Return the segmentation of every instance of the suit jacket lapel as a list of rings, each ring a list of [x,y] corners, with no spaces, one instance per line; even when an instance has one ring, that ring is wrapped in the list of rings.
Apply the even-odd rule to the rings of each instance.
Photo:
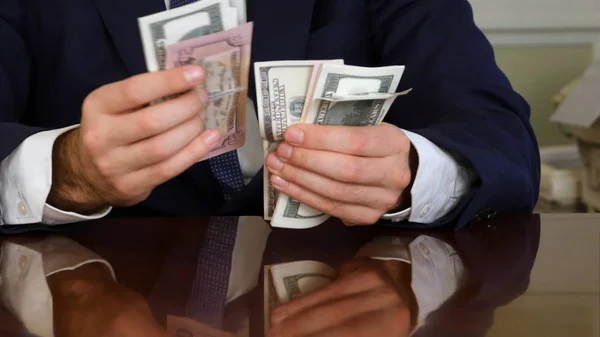
[[[132,75],[141,73],[147,71],[145,64],[137,20],[140,17],[166,10],[164,0],[94,0],[99,12],[119,54],[123,61],[127,69]]]

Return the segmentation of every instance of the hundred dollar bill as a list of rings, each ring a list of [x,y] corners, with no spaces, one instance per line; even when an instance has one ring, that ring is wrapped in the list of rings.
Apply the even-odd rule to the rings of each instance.
[[[139,18],[138,22],[148,71],[152,72],[164,69],[165,52],[167,46],[192,38],[212,34],[233,28],[237,25],[236,14],[229,9],[228,0],[203,0],[184,6]]]
[[[322,63],[343,64],[343,60],[318,60],[314,61],[290,61],[256,62],[254,66],[257,95],[257,105],[260,124],[260,130],[262,138],[272,142],[283,140],[283,134],[289,126],[300,121],[314,66]]]
[[[264,316],[265,332],[268,332],[270,315],[277,306],[287,303],[297,297],[316,290],[331,282],[336,275],[336,270],[324,263],[314,261],[298,261],[289,263],[265,266],[264,279]]]
[[[238,24],[242,24],[247,23],[247,17],[246,12],[247,14],[246,5],[246,0],[229,0],[229,6],[236,9],[237,13],[237,20]]]
[[[395,93],[404,71],[404,66],[395,66],[371,68],[325,64],[321,68],[318,81],[317,81],[312,95],[302,117],[302,123],[326,125],[337,125],[360,126],[377,125],[381,123],[397,95],[386,95]],[[376,99],[364,99],[370,96]]]
[[[206,75],[202,88],[207,91],[209,99],[206,109],[206,128],[219,130],[223,136],[222,144],[207,155],[204,160],[241,147],[245,144],[246,125],[247,92],[253,24],[248,23],[230,30],[190,39],[167,47],[165,68],[168,69],[189,64],[197,64],[202,66]]]
[[[265,142],[263,147],[265,157],[271,152],[275,151],[278,144],[283,138],[283,134],[290,125],[300,122],[306,96],[314,66],[323,63],[343,64],[343,60],[315,60],[313,61],[291,61],[257,62],[254,65],[260,133]],[[264,214],[265,220],[271,220],[276,204],[280,198],[285,198],[286,202],[289,198],[278,193],[270,183],[270,173],[265,169],[263,173],[264,201]],[[320,213],[303,205],[308,215]],[[277,226],[277,221],[271,225]]]

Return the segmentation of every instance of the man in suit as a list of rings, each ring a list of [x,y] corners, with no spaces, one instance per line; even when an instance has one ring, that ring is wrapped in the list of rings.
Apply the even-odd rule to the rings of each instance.
[[[365,66],[403,65],[407,67],[399,89],[413,88],[412,93],[396,100],[383,125],[375,127],[349,127],[298,125],[287,129],[284,143],[265,162],[273,176],[272,184],[285,194],[354,225],[406,220],[418,226],[454,225],[459,229],[473,219],[488,218],[498,214],[530,212],[536,202],[539,185],[539,154],[530,122],[528,105],[514,90],[495,62],[491,46],[473,21],[472,12],[467,0],[368,0],[292,0],[249,0],[247,20],[255,22],[251,61],[343,58],[346,64]],[[203,131],[206,94],[196,89],[176,99],[149,107],[145,104],[153,99],[192,88],[204,79],[204,71],[196,66],[146,74],[136,18],[193,2],[189,0],[137,0],[29,1],[7,0],[0,3],[0,36],[4,46],[0,57],[0,218],[5,225],[62,224],[107,216],[137,215],[262,214],[262,159],[254,109],[248,109],[248,140],[243,148],[212,160],[195,163],[221,140],[216,130]],[[256,93],[249,87],[250,108]]]

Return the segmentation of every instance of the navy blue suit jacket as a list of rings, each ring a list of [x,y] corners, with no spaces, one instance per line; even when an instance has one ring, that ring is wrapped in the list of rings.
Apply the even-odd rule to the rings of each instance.
[[[471,166],[481,179],[453,212],[433,225],[455,224],[459,228],[484,211],[488,214],[531,212],[537,198],[539,181],[539,157],[535,137],[529,122],[529,108],[496,65],[492,48],[482,33],[475,25],[469,3],[465,0],[254,0],[249,2],[249,16],[255,21],[252,61],[343,58],[347,64],[366,66],[407,65],[399,90],[413,88],[413,93],[397,99],[387,117],[387,122],[420,134]],[[79,123],[81,102],[92,91],[102,85],[146,71],[137,24],[138,17],[164,10],[164,0],[1,0],[0,5],[0,139],[0,159],[4,158],[29,136],[44,129],[58,128]],[[157,188],[147,200],[137,206],[113,211],[113,215],[137,215],[258,214],[262,214],[262,174],[258,174],[237,199],[225,204],[207,163],[199,163],[177,178]],[[250,87],[249,97],[255,98],[254,88]]]

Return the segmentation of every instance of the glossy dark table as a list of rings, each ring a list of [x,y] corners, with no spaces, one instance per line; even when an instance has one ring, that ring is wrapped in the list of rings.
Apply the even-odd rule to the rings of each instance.
[[[351,258],[359,248],[374,237],[382,235],[412,238],[422,235],[436,237],[452,245],[459,253],[468,271],[468,277],[463,287],[436,311],[417,335],[437,337],[450,336],[493,336],[600,337],[600,214],[550,214],[502,218],[472,224],[468,230],[457,232],[377,227],[349,228],[334,220],[310,230],[292,230],[260,228],[244,234],[244,255],[256,255],[236,277],[240,279],[249,273],[258,275],[258,281],[251,279],[250,291],[236,300],[234,304],[246,319],[246,329],[239,335],[264,336],[263,306],[264,302],[263,265],[302,260],[321,261],[334,267]],[[166,324],[166,315],[186,316],[185,307],[190,299],[193,280],[196,272],[199,251],[205,246],[209,218],[176,218],[172,219],[136,219],[104,220],[78,225],[63,235],[94,251],[112,264],[119,282],[141,294],[147,299],[158,324]],[[7,312],[0,308],[0,337],[27,336],[21,325]],[[42,233],[32,235],[41,238]]]

